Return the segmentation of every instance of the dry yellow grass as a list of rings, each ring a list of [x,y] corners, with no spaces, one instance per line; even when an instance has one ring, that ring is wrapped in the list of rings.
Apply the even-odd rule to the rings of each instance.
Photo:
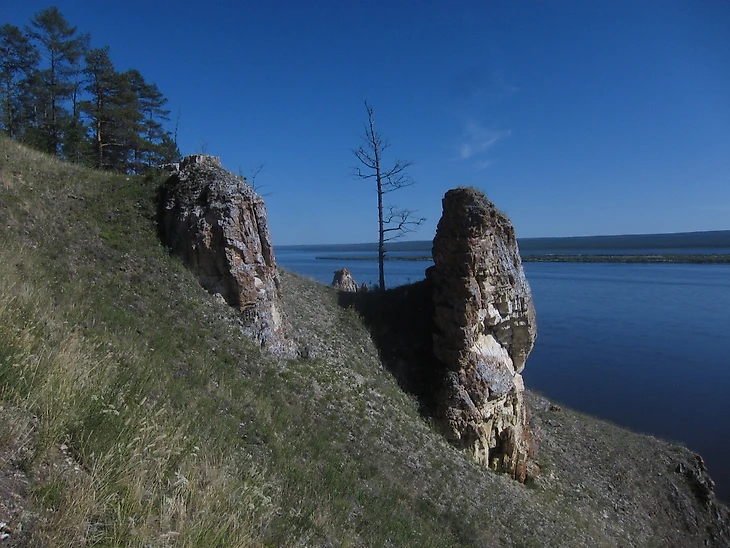
[[[121,360],[128,364],[145,358],[132,348],[112,348],[81,334],[82,329],[65,318],[61,312],[48,305],[53,300],[43,288],[22,279],[18,272],[34,268],[26,252],[1,250],[0,257],[0,347],[2,351],[2,399],[14,412],[2,410],[2,440],[14,440],[12,451],[4,452],[4,461],[20,462],[29,474],[36,476],[35,493],[45,510],[39,509],[31,541],[51,546],[120,545],[145,546],[258,545],[254,532],[264,527],[274,508],[265,477],[252,461],[245,470],[240,462],[214,449],[198,447],[188,435],[195,428],[184,416],[171,414],[162,397],[155,403],[146,398],[134,402],[133,395],[118,392],[109,400],[108,384],[116,378]],[[72,440],[70,434],[82,422],[96,416],[100,423],[119,422],[114,438],[105,451],[88,453],[83,447],[85,439]],[[86,431],[83,436],[94,436],[94,431]]]

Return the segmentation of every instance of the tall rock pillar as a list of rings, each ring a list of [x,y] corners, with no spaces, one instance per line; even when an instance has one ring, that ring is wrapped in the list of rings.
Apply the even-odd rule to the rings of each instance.
[[[434,265],[426,274],[432,284],[435,312],[433,342],[435,355],[447,368],[441,412],[451,441],[473,454],[475,459],[489,468],[506,471],[520,481],[525,481],[530,440],[523,397],[524,386],[521,372],[536,337],[535,313],[529,285],[525,277],[513,228],[509,220],[477,189],[459,188],[447,192],[443,200],[443,212],[433,244]]]

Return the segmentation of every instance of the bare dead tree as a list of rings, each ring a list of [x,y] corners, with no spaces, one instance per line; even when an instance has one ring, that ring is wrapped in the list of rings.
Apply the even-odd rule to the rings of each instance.
[[[271,195],[271,193],[262,193],[263,189],[269,185],[263,184],[259,184],[256,182],[256,178],[264,168],[266,164],[265,163],[261,163],[250,171],[249,175],[245,175],[241,167],[239,166],[238,174],[245,179],[254,191],[262,197],[266,197]]]
[[[382,161],[383,152],[389,147],[389,143],[375,128],[373,108],[366,100],[365,105],[367,113],[367,121],[364,125],[363,143],[357,148],[352,151],[362,165],[354,167],[354,176],[359,179],[375,179],[377,195],[379,229],[378,250],[379,274],[379,286],[381,291],[385,291],[384,264],[386,251],[385,243],[398,238],[416,229],[426,219],[413,216],[415,211],[407,209],[399,209],[394,206],[388,206],[389,210],[388,214],[384,214],[383,196],[388,193],[414,184],[413,179],[405,172],[413,163],[409,161],[397,160],[389,167],[385,167]]]

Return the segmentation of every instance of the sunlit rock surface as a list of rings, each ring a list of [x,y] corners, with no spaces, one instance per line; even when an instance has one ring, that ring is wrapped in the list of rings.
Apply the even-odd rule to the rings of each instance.
[[[331,286],[339,291],[350,292],[358,292],[358,286],[351,273],[348,268],[342,268],[334,272],[333,280]]]
[[[434,266],[428,270],[427,276],[433,286],[434,316],[434,354],[448,369],[441,412],[447,426],[447,435],[453,442],[471,452],[477,461],[491,468],[506,471],[522,482],[528,473],[530,439],[523,396],[524,386],[521,374],[536,337],[535,313],[529,285],[525,277],[513,228],[509,220],[477,189],[459,188],[447,192],[443,200],[443,213],[433,245]]]
[[[276,265],[263,199],[246,183],[245,179],[223,169],[218,158],[204,155],[187,156],[165,184],[161,205],[161,229],[164,242],[198,275],[202,285],[211,293],[221,295],[226,302],[242,311],[247,334],[263,346],[277,353],[290,354],[293,346],[286,340],[286,322],[282,315],[279,274]]]

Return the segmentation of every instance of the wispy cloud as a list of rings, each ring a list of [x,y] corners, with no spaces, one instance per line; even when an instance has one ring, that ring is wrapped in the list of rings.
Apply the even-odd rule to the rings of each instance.
[[[462,140],[459,146],[459,152],[461,159],[467,160],[481,155],[498,142],[511,135],[511,130],[495,130],[487,128],[474,121],[469,121],[466,125]],[[485,169],[491,162],[487,160],[482,160],[478,162],[478,169]]]

